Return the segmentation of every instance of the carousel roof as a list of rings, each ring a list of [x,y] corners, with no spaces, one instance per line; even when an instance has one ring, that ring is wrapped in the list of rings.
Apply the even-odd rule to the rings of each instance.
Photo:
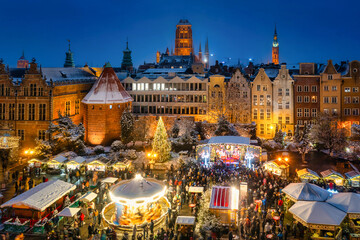
[[[324,202],[304,201],[299,201],[292,206],[289,210],[294,216],[299,218],[305,222],[309,224],[334,225],[337,226],[341,224],[346,215],[346,213],[336,208],[329,204]]]
[[[345,192],[341,193],[338,193],[331,196],[326,202],[339,209],[347,213],[353,213],[360,214],[360,195],[352,192]]]
[[[292,198],[298,201],[324,201],[331,195],[328,191],[313,184],[307,183],[291,183],[285,187],[282,191],[283,192],[288,195]]]
[[[209,141],[208,140],[208,144],[245,144],[249,145],[250,143],[250,138],[238,136],[218,136],[214,137],[211,137]]]
[[[137,175],[134,179],[130,180],[125,180],[120,182],[111,189],[112,195],[113,196],[117,198],[120,198],[129,200],[149,198],[159,193],[165,189],[165,187],[163,183],[155,179],[151,178],[144,178],[139,175]]]

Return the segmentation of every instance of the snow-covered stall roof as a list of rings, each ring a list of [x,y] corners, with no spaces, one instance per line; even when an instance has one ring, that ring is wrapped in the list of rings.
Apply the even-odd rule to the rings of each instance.
[[[225,186],[213,186],[212,189],[209,208],[212,209],[236,210],[238,209],[239,192],[240,191],[236,189],[231,187]]]
[[[323,178],[330,178],[334,179],[336,178],[340,178],[344,179],[343,175],[331,169],[330,169],[323,171],[319,174],[321,174]]]
[[[59,199],[68,193],[76,188],[76,185],[59,180],[53,180],[47,182],[41,183],[35,187],[30,189],[27,191],[21,194],[1,205],[1,208],[7,207],[18,206],[26,206],[33,209],[40,211],[44,211],[48,207],[50,206]]]
[[[112,177],[108,177],[106,178],[101,180],[101,182],[106,183],[115,183],[118,179],[119,178]]]
[[[250,138],[238,136],[215,136],[217,137],[212,137],[208,142],[208,144],[245,144],[249,145],[250,143]]]
[[[203,193],[204,191],[204,187],[200,187],[192,186],[190,188],[189,186],[189,191],[187,192],[192,193]]]
[[[108,62],[105,66],[103,71],[98,80],[96,81],[91,89],[82,101],[83,103],[88,104],[109,104],[124,103],[134,101],[129,94],[122,85],[115,72]]]
[[[352,171],[345,173],[345,175],[348,179],[352,179],[360,177],[360,172],[356,171],[352,170],[354,171]]]
[[[298,171],[297,170],[297,175],[301,178],[312,179],[316,178],[317,179],[321,178],[320,177],[316,172],[310,169],[306,168],[302,169]]]
[[[97,196],[97,194],[92,192],[90,192],[88,193],[81,198],[82,201],[86,202],[90,202],[96,198]]]
[[[360,214],[360,195],[352,192],[344,192],[342,193],[338,193],[331,196],[326,202],[339,209],[347,213]]]
[[[336,208],[329,204],[324,202],[304,201],[299,201],[292,206],[289,210],[294,216],[294,217],[298,219],[302,222],[306,224],[315,224],[324,225],[339,226],[345,217],[346,213]]]
[[[176,220],[176,224],[183,225],[194,225],[195,223],[195,217],[193,216],[178,216]]]
[[[76,214],[82,209],[80,208],[71,208],[67,207],[63,209],[58,215],[58,216],[67,217],[72,217]]]
[[[324,201],[331,195],[328,191],[313,184],[307,183],[291,183],[285,187],[282,191],[283,192],[291,198],[292,200],[297,201]]]
[[[68,159],[62,155],[58,155],[51,160],[53,160],[60,163],[63,163]]]
[[[70,163],[74,163],[81,164],[85,162],[85,158],[80,156],[75,157],[77,158],[72,159],[67,163],[69,164]]]

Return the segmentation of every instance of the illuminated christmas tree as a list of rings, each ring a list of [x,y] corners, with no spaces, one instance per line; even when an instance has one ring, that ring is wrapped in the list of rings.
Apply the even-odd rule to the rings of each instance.
[[[170,156],[171,144],[169,140],[168,141],[168,136],[163,122],[161,116],[158,122],[156,130],[152,144],[152,149],[153,153],[157,155],[157,158],[159,162],[164,162],[168,160],[169,160]]]

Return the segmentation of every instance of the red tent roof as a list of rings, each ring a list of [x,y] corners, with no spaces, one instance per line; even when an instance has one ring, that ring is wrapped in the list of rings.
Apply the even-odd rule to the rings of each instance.
[[[210,203],[210,209],[223,209],[227,210],[228,209],[230,210],[234,208],[237,209],[238,207],[238,203],[232,201],[237,201],[235,200],[239,198],[238,193],[236,193],[230,188],[232,187],[224,186],[214,186],[212,189]]]

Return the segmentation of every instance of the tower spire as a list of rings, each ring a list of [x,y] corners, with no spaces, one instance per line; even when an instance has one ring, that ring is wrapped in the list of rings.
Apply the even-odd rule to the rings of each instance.
[[[129,49],[128,46],[128,38],[127,36],[126,47],[127,51]]]
[[[65,64],[64,62],[64,67],[75,67],[73,56],[73,53],[71,51],[70,44],[70,40],[66,40],[68,41],[68,52],[64,53],[66,54]]]
[[[273,38],[272,49],[272,62],[275,64],[279,64],[279,46],[277,34],[276,23],[275,25],[274,34]]]
[[[70,40],[66,40],[68,41],[68,51],[71,52],[71,50],[70,46],[71,46]]]
[[[128,37],[126,43],[126,48],[123,52],[123,57],[121,65],[121,70],[125,70],[131,72],[133,71],[133,66],[131,54],[132,51],[128,48]]]
[[[205,49],[205,60],[204,58],[205,64],[205,68],[208,69],[209,69],[210,63],[210,61],[209,56],[210,58],[209,50],[208,41],[208,37],[206,38]]]

